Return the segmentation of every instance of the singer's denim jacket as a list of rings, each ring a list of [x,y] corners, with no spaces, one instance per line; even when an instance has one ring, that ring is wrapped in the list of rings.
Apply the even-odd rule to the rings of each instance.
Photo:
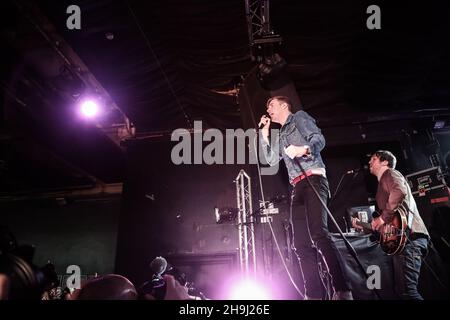
[[[292,184],[293,179],[303,174],[298,164],[299,161],[305,171],[320,168],[326,169],[320,154],[325,145],[325,139],[320,130],[317,126],[315,120],[306,112],[302,110],[288,116],[286,123],[281,128],[278,135],[276,130],[271,130],[270,145],[260,136],[260,141],[263,153],[268,164],[272,166],[275,165],[283,158],[289,175],[289,180]],[[289,145],[300,146],[308,145],[311,151],[311,156],[305,157],[298,157],[291,160],[283,150]]]

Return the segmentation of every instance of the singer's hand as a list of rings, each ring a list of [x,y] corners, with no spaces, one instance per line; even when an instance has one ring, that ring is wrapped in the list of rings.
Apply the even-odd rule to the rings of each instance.
[[[301,157],[305,155],[309,154],[309,147],[305,146],[298,146],[290,145],[284,149],[285,153],[287,154],[289,158],[293,159],[296,157]]]
[[[264,139],[268,144],[269,142],[269,135],[270,119],[268,116],[264,115],[263,115],[259,121],[258,127]]]
[[[266,116],[268,115],[263,115],[261,118],[259,123],[258,126],[259,127],[263,126],[264,129],[268,129],[270,125],[271,122],[270,117]]]
[[[263,115],[259,121],[258,126],[261,130],[267,130],[268,133],[269,131],[270,123],[270,119],[267,115]]]

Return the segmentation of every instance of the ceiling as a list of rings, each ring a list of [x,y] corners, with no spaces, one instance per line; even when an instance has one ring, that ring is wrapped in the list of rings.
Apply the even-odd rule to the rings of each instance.
[[[244,0],[220,0],[112,1],[53,1],[47,0],[25,1],[5,0],[1,5],[2,45],[1,80],[4,97],[1,127],[0,192],[23,192],[28,189],[56,188],[76,186],[92,186],[99,182],[109,184],[123,181],[125,157],[123,150],[105,135],[104,124],[91,124],[74,120],[72,108],[75,95],[87,88],[96,87],[119,112],[107,118],[108,124],[123,121],[123,116],[131,121],[138,136],[192,126],[194,120],[204,120],[204,126],[222,129],[242,127],[237,96],[245,78],[256,65],[250,58]],[[287,62],[287,70],[306,110],[314,116],[322,128],[343,130],[350,125],[367,126],[367,130],[379,131],[374,123],[414,123],[450,117],[450,45],[447,38],[450,27],[450,11],[441,6],[405,3],[396,7],[380,2],[382,30],[369,30],[366,26],[368,1],[338,1],[330,2],[277,0],[270,3],[271,25],[283,40],[278,52]],[[67,7],[73,3],[81,7],[81,30],[70,30],[66,27]],[[66,58],[76,72],[68,68]]]

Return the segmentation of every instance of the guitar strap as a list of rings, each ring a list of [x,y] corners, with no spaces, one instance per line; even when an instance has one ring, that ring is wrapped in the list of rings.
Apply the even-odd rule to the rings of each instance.
[[[404,200],[401,205],[407,213],[407,230],[411,231],[410,230],[412,229],[412,225],[414,216],[414,214],[410,209],[405,200]]]
[[[408,229],[411,230],[412,228],[412,226],[414,215],[409,209],[408,212]]]

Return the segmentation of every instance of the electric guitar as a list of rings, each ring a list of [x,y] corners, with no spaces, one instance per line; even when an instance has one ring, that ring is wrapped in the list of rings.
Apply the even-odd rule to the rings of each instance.
[[[401,204],[394,214],[393,220],[389,223],[384,224],[379,231],[373,230],[371,224],[369,223],[362,222],[356,218],[352,218],[352,224],[357,225],[363,228],[363,230],[371,232],[379,235],[379,239],[380,245],[383,251],[389,255],[393,255],[400,254],[403,250],[406,244],[407,238],[407,220],[408,212],[405,207]]]

